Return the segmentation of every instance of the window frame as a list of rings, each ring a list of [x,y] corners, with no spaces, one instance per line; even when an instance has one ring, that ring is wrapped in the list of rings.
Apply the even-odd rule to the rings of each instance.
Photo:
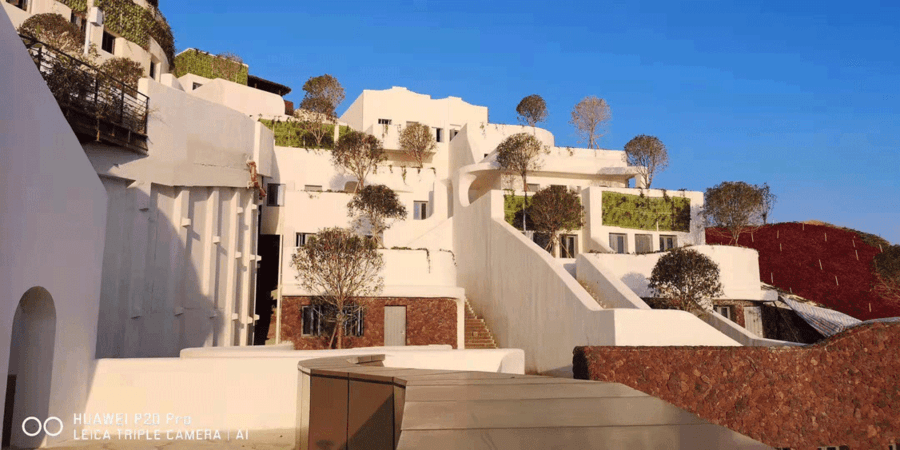
[[[304,246],[308,244],[310,239],[311,238],[315,237],[317,233],[307,232],[295,232],[295,247],[300,247]]]
[[[528,183],[526,184],[528,191],[529,192],[536,193],[539,189],[540,191],[540,184],[538,183]]]
[[[653,253],[653,235],[650,233],[635,233],[635,253],[641,254],[646,253]],[[649,245],[647,246],[646,250],[639,248],[639,239],[646,239]]]
[[[735,321],[735,309],[733,305],[714,305],[714,310],[715,312],[732,321]],[[727,312],[724,314],[721,312],[723,311]]]
[[[266,189],[266,207],[280,207],[284,206],[284,201],[285,185],[278,183],[268,183]],[[274,193],[272,192],[274,187]]]
[[[101,50],[102,50],[112,55],[115,55],[115,45],[117,37],[111,33],[110,33],[104,28],[101,40]],[[109,49],[107,49],[107,42],[109,42]]]
[[[560,258],[575,258],[578,253],[578,234],[560,234]],[[568,251],[568,242],[572,242],[572,249],[571,253]],[[564,251],[567,254],[571,254],[569,256],[564,255]]]
[[[392,119],[389,119],[379,118],[377,123],[379,124],[377,125],[392,125]]]
[[[326,316],[330,316],[328,309],[334,309],[333,305],[325,304],[301,305],[301,337],[318,337],[323,336],[323,331],[328,332],[327,328],[322,326],[326,321]],[[351,316],[344,323],[344,337],[363,337],[365,333],[365,309],[354,305],[346,305],[344,308],[345,314]]]
[[[321,185],[304,185],[304,191],[313,192],[322,192],[323,190],[323,186]]]
[[[27,0],[6,0],[6,3],[10,4],[26,12],[28,12],[29,1]]]
[[[413,220],[426,220],[428,216],[428,201],[414,201],[413,214]]]
[[[665,251],[673,249],[678,247],[677,235],[666,235],[660,234],[659,237],[660,251]],[[665,244],[668,239],[671,239],[671,244],[673,245],[667,247]]]
[[[435,127],[435,142],[440,143],[444,142],[443,137],[443,128],[441,128]]]
[[[614,233],[610,232],[609,235],[609,241],[611,249],[617,254],[628,254],[628,235],[625,233]],[[617,248],[618,246],[613,246],[613,239],[614,235],[617,238],[622,236],[622,245],[621,249]]]

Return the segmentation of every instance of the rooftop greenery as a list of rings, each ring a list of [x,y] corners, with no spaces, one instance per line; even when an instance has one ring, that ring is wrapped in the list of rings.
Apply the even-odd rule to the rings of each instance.
[[[297,121],[278,121],[259,119],[265,126],[272,130],[275,136],[275,145],[283,147],[306,148],[315,148],[315,141],[307,131],[302,128],[302,124]],[[333,136],[334,125],[327,124],[325,134],[320,148],[325,149],[333,149],[334,145]],[[340,126],[339,131],[339,138],[352,130],[347,126]]]
[[[220,78],[240,84],[247,85],[248,73],[248,67],[243,64],[238,58],[231,56],[218,56],[214,55],[194,49],[190,49],[183,52],[176,56],[175,61],[175,76],[180,77],[189,73],[204,77],[210,79]]]
[[[174,38],[170,27],[160,12],[154,7],[147,9],[129,0],[95,0],[94,5],[100,8],[104,13],[104,26],[111,32],[139,45],[145,50],[149,50],[151,37],[160,45],[170,63],[174,61],[175,57]],[[82,13],[86,12],[86,0],[59,0],[75,11]]]
[[[645,230],[657,230],[657,222],[659,231],[668,231],[689,232],[691,216],[690,205],[690,199],[682,197],[671,197],[667,195],[653,198],[640,195],[635,195],[604,191],[602,195],[602,222],[604,226],[614,226]]]

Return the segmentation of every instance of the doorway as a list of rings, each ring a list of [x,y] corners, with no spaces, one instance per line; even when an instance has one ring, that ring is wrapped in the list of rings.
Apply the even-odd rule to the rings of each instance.
[[[384,346],[406,346],[406,306],[386,306],[384,312]]]
[[[24,433],[22,425],[25,419],[32,416],[44,421],[48,417],[54,354],[56,323],[56,313],[52,297],[45,288],[35,287],[28,290],[22,297],[15,312],[11,338],[3,423],[2,445],[23,448],[35,448],[41,445],[45,436],[45,432],[39,432],[37,424],[31,419],[24,429],[36,436],[29,436]]]

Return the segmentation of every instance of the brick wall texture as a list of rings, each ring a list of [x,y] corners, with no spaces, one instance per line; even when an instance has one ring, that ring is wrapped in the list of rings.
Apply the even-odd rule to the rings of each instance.
[[[455,299],[447,298],[390,298],[386,297],[372,299],[364,314],[364,332],[362,337],[343,337],[343,348],[384,346],[384,306],[406,306],[406,345],[418,345],[441,344],[451,345],[456,349],[457,339],[457,308]],[[330,336],[302,336],[302,320],[301,307],[311,304],[311,297],[284,297],[282,307],[282,340],[293,342],[295,349],[302,350],[323,349],[328,348]],[[270,329],[270,338],[274,338],[275,328],[273,325]],[[270,323],[275,324],[274,312]]]
[[[814,450],[821,446],[846,446],[850,449],[887,449],[889,444],[900,439],[900,322],[864,324],[813,345],[797,347],[578,347],[574,351],[573,364],[576,378],[622,383],[660,398],[712,422],[729,428],[774,447],[789,447],[796,450]]]

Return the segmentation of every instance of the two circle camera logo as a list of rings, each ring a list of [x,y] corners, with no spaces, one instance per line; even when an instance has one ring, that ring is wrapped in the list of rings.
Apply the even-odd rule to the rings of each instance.
[[[59,435],[63,429],[63,422],[57,417],[51,416],[42,422],[37,417],[31,416],[23,420],[22,427],[23,433],[30,437],[36,436],[43,431],[48,436],[54,437]],[[38,430],[30,432],[27,426],[32,421],[36,424]],[[54,432],[50,432],[50,424],[55,421],[58,425],[58,429]]]

